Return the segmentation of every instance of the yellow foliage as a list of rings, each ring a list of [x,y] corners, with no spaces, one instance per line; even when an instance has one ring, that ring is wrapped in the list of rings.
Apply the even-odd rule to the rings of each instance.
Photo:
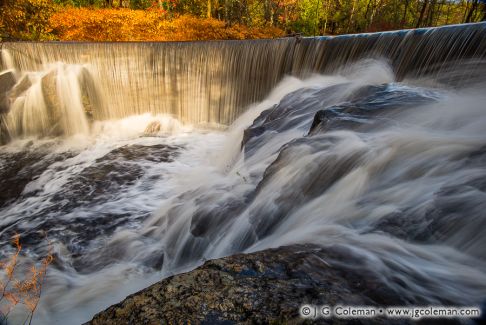
[[[44,40],[50,38],[49,18],[54,11],[54,6],[51,0],[5,0],[5,4],[0,7],[0,40]]]
[[[150,10],[110,9],[65,8],[51,16],[50,27],[52,31],[60,40],[69,41],[179,41],[225,39],[272,38],[282,36],[283,32],[279,29],[274,27],[260,28],[251,28],[241,25],[228,26],[220,20],[209,18],[198,18],[186,15],[173,18],[168,18],[159,12]]]

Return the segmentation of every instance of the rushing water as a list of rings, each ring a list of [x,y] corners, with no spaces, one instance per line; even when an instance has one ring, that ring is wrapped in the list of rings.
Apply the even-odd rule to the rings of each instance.
[[[9,252],[7,241],[15,232],[21,235],[27,257],[34,260],[46,253],[45,232],[52,242],[55,255],[35,321],[39,323],[76,324],[90,319],[93,314],[165,276],[190,269],[211,258],[298,243],[314,243],[333,249],[345,247],[363,261],[354,267],[377,274],[396,293],[412,304],[481,304],[486,297],[486,164],[485,24],[467,26],[334,38],[272,41],[153,44],[84,44],[4,44],[2,64],[16,83],[8,100],[9,112],[2,115],[2,137],[10,142],[0,148],[0,226],[3,255]]]

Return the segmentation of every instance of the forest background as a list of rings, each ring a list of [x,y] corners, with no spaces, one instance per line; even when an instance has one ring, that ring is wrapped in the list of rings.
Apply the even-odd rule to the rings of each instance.
[[[95,41],[175,41],[221,39],[239,39],[272,38],[293,35],[331,35],[370,32],[474,22],[486,20],[486,0],[223,0],[0,0],[0,41],[30,40]]]

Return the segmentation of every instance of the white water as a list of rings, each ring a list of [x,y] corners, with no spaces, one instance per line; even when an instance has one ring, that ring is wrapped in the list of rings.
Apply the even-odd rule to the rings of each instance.
[[[1,209],[0,228],[18,231],[26,236],[48,219],[52,219],[51,230],[47,229],[55,249],[57,262],[50,270],[35,323],[44,324],[77,324],[88,320],[97,312],[163,277],[196,267],[207,259],[298,243],[313,243],[329,247],[346,247],[362,258],[363,268],[379,275],[397,292],[411,301],[441,302],[450,301],[462,304],[478,304],[486,297],[486,286],[484,192],[471,185],[461,185],[486,175],[485,165],[467,162],[468,157],[486,145],[484,104],[486,96],[477,90],[426,89],[409,82],[396,83],[391,67],[379,61],[367,61],[342,70],[336,75],[315,75],[307,79],[286,78],[261,102],[252,106],[226,130],[203,129],[182,124],[170,116],[145,114],[112,121],[95,122],[89,131],[78,132],[64,139],[19,139],[2,148],[3,152],[20,152],[46,146],[51,154],[72,153],[71,157],[52,163],[24,188],[24,196]],[[326,96],[326,107],[346,103],[362,86],[387,84],[386,92],[401,91],[431,98],[433,103],[396,111],[390,117],[395,121],[369,132],[338,130],[307,136],[314,114],[289,127],[263,133],[251,154],[245,154],[240,148],[243,132],[261,112],[285,100],[312,100],[312,93],[283,97],[304,87],[316,91],[338,85],[344,85]],[[68,201],[78,201],[84,198],[63,192],[76,177],[91,167],[100,169],[105,162],[117,164],[113,170],[124,178],[143,171],[141,176],[111,191],[95,196],[94,202],[83,202],[72,207],[54,197],[60,193]],[[168,162],[151,161],[147,159],[124,160],[126,156],[106,157],[112,151],[127,145],[155,146],[162,144],[178,147],[178,155]],[[456,218],[451,214],[428,215],[437,200],[449,200],[467,215]],[[96,238],[83,240],[88,235],[75,229],[74,224],[81,223],[88,233],[107,226],[101,215],[113,214],[106,222],[115,224],[116,230],[100,233]],[[143,136],[146,126],[155,119],[162,124],[157,136]],[[386,228],[382,225],[394,212],[397,229]],[[439,194],[447,186],[458,190],[441,198]],[[95,175],[82,180],[80,185],[101,180]],[[32,257],[42,254],[42,248],[30,251]],[[94,220],[93,224],[83,224],[83,219]],[[440,232],[432,230],[438,221]],[[293,117],[305,116],[305,110]],[[116,225],[124,217],[127,221]]]
[[[86,112],[92,110],[92,106],[104,107],[102,96],[96,92],[96,85],[89,72],[87,66],[79,65],[68,65],[60,63],[47,64],[42,71],[26,71],[11,70],[17,78],[17,83],[13,90],[13,94],[9,96],[10,109],[3,119],[10,137],[15,139],[23,137],[43,135],[48,136],[86,134],[90,133]],[[3,54],[8,56],[8,51],[3,50]]]
[[[26,186],[23,193],[26,197],[0,210],[2,226],[15,222],[15,228],[23,232],[33,231],[42,221],[35,218],[36,213],[42,214],[43,218],[52,218],[56,228],[60,228],[64,239],[59,239],[57,233],[47,231],[52,242],[57,261],[64,269],[50,268],[42,299],[42,304],[36,316],[36,323],[78,324],[87,320],[102,307],[106,307],[134,291],[155,281],[159,277],[143,264],[143,260],[149,257],[153,249],[149,246],[153,239],[136,236],[128,230],[138,232],[143,226],[143,221],[134,218],[142,212],[149,213],[157,209],[163,201],[167,200],[181,192],[185,175],[196,168],[212,169],[209,157],[213,149],[222,147],[224,133],[215,131],[195,130],[191,127],[182,125],[170,117],[146,114],[116,121],[98,122],[93,127],[93,135],[79,135],[62,140],[35,140],[32,145],[29,139],[15,141],[2,150],[13,153],[48,145],[51,153],[75,152],[74,157],[50,165],[41,175]],[[184,147],[176,161],[163,163],[141,160],[133,163],[144,170],[144,176],[130,186],[122,186],[117,193],[106,193],[107,199],[97,204],[84,204],[65,211],[43,212],[64,203],[51,200],[54,196],[63,191],[75,175],[92,166],[96,166],[96,160],[102,158],[115,149],[128,145],[139,145],[148,147],[161,144]],[[101,270],[82,274],[73,268],[71,256],[76,246],[76,240],[84,234],[70,233],[69,227],[56,224],[56,220],[72,220],[82,218],[97,218],[97,213],[119,215],[130,214],[134,220],[125,224],[108,237],[100,236],[81,249],[93,258],[91,266],[101,263],[119,248],[124,258],[104,266]],[[154,121],[160,121],[162,126],[157,136],[143,137],[145,126]],[[66,200],[83,199],[73,195]],[[93,228],[86,228],[86,231],[96,231],[96,222]],[[123,157],[115,160],[123,163]],[[39,242],[41,248],[46,244]],[[110,251],[112,245],[115,251]]]

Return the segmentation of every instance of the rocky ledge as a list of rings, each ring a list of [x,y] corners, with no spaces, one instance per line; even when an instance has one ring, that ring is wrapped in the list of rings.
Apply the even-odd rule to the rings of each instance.
[[[343,304],[350,305],[402,305],[406,303],[376,276],[361,269],[359,259],[348,250],[341,247],[323,248],[311,245],[296,245],[247,254],[242,254],[210,261],[190,272],[170,277],[128,297],[123,301],[96,315],[88,324],[219,324],[254,323],[302,323],[299,309],[302,304],[329,305]],[[352,320],[352,324],[388,324],[389,320],[381,317],[367,320]],[[346,324],[350,323],[350,319],[319,319],[319,323]],[[409,324],[405,321],[397,321],[401,324]]]

